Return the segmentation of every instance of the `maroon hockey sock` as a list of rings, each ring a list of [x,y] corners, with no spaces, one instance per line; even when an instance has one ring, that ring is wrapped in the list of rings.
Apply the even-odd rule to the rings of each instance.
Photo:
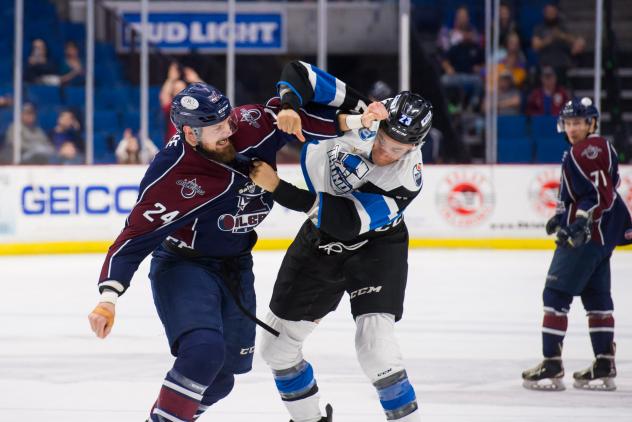
[[[614,326],[615,322],[612,314],[590,314],[588,318],[589,330],[592,345],[595,356],[600,355],[612,355],[612,346],[614,339]]]
[[[545,313],[542,326],[543,354],[545,358],[560,357],[561,353],[563,342],[567,330],[568,320],[566,314],[560,315],[559,314]]]
[[[150,420],[153,422],[159,422],[171,420],[193,421],[200,404],[206,387],[198,384],[184,377],[172,369],[167,375],[164,381],[157,400],[151,411]]]

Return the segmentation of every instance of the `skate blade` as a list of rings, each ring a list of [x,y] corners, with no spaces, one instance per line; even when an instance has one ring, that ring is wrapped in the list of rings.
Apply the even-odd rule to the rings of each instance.
[[[544,379],[539,381],[523,380],[523,387],[530,390],[541,391],[562,391],[566,389],[565,385],[561,379]]]
[[[577,389],[587,390],[594,391],[613,391],[617,388],[613,378],[601,378],[590,381],[586,380],[574,380],[573,387]]]

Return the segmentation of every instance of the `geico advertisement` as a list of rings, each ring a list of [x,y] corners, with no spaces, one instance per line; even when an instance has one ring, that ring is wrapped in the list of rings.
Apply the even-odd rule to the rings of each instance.
[[[145,166],[94,166],[32,167],[8,167],[0,168],[0,180],[3,186],[0,196],[2,203],[0,207],[0,240],[24,242],[35,241],[90,240],[102,240],[111,238],[121,230],[125,219],[135,204],[138,194],[138,185],[145,171]]]
[[[405,211],[405,219],[412,238],[545,238],[544,225],[555,210],[560,178],[560,167],[555,165],[496,166],[437,166],[423,166],[421,177],[423,185],[420,194]],[[138,194],[138,185],[146,169],[144,166],[78,166],[74,167],[0,167],[0,243],[21,242],[78,240],[113,240],[123,227],[125,218],[134,205]],[[305,218],[304,214],[288,210],[277,205],[257,230],[261,238],[293,238]],[[619,193],[632,210],[632,166],[621,166]],[[297,186],[306,187],[299,165],[281,165],[278,170],[281,176]]]

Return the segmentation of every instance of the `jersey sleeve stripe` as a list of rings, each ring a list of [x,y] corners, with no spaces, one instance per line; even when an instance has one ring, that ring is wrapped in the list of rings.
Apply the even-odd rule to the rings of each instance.
[[[319,120],[331,123],[331,122],[335,122],[333,121],[335,120],[326,118],[310,113],[309,113],[303,108],[299,109],[306,115]]]
[[[251,149],[259,147],[261,145],[276,132],[276,129],[273,129],[272,132],[271,132],[263,138],[260,142],[255,145],[250,146],[242,150],[238,151],[239,153],[243,153]]]
[[[340,135],[336,134],[328,134],[311,132],[304,129],[302,129],[302,132],[309,135],[316,136],[322,138],[336,138]]]
[[[185,154],[186,149],[183,144],[182,146],[181,144],[182,150],[182,151],[180,155],[176,161],[164,172],[145,188],[139,197],[137,203],[141,202],[146,192],[155,184],[165,176],[181,161]]]
[[[370,217],[368,213],[365,209],[361,201],[355,197],[355,194],[351,194],[353,195],[349,197],[353,202],[360,220],[360,229],[359,233],[361,234],[370,231]]]
[[[370,230],[381,227],[389,221],[391,212],[383,196],[382,195],[370,194],[358,192],[352,192],[353,197],[357,199],[364,209],[370,220],[369,229]]]
[[[336,90],[335,96],[333,100],[329,103],[329,105],[334,106],[338,106],[342,105],[346,97],[346,84],[340,80],[336,78],[335,80]]]
[[[116,255],[133,239],[127,239],[116,252],[112,254],[109,259],[110,261],[108,265],[108,278],[111,277],[111,269],[113,261]]]
[[[306,163],[307,153],[307,149],[311,146],[309,145],[318,144],[318,141],[308,141],[303,147],[301,151],[300,164],[301,162],[301,169],[308,188],[310,192],[315,193],[315,190],[308,171]]]
[[[317,83],[317,76],[313,69],[311,65],[305,62],[300,61],[301,65],[303,65],[307,71],[309,79],[309,81],[314,91]]]
[[[319,228],[321,227],[322,215],[322,205],[318,207],[318,209],[317,222],[316,227]],[[318,201],[316,201],[320,204],[322,204],[322,197],[323,193],[319,191],[318,196]]]
[[[316,79],[316,83],[314,87],[314,101],[318,103],[334,105],[334,100],[336,96],[336,78],[329,74],[317,68],[310,66],[311,70],[315,73]],[[310,76],[310,82],[311,80],[311,74]]]
[[[304,103],[303,100],[302,96],[300,94],[292,84],[286,81],[280,81],[276,83],[277,90],[282,85],[286,86],[288,88],[297,96],[299,100],[301,105]]]
[[[395,218],[400,214],[400,210],[396,202],[393,198],[387,197],[383,197],[386,204],[390,212],[389,212],[388,216],[389,220],[391,220]]]

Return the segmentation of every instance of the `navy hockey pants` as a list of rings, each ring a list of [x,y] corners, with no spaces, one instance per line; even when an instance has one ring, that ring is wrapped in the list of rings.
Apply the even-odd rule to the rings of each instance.
[[[580,296],[587,288],[597,293],[610,292],[611,285],[610,262],[611,251],[593,241],[577,248],[557,247],[547,275],[546,287],[560,291],[573,296]]]
[[[254,314],[256,309],[252,256],[249,254],[231,258],[232,276],[227,276],[225,259],[203,257],[197,258],[184,258],[160,247],[153,254],[149,276],[155,305],[159,316],[164,326],[172,354],[177,357],[178,339],[184,334],[195,329],[214,329],[222,333],[226,344],[225,361],[222,372],[238,374],[247,372],[251,369],[255,342],[255,323],[243,314],[235,302],[230,290],[231,282],[235,286],[241,302],[244,307]]]

